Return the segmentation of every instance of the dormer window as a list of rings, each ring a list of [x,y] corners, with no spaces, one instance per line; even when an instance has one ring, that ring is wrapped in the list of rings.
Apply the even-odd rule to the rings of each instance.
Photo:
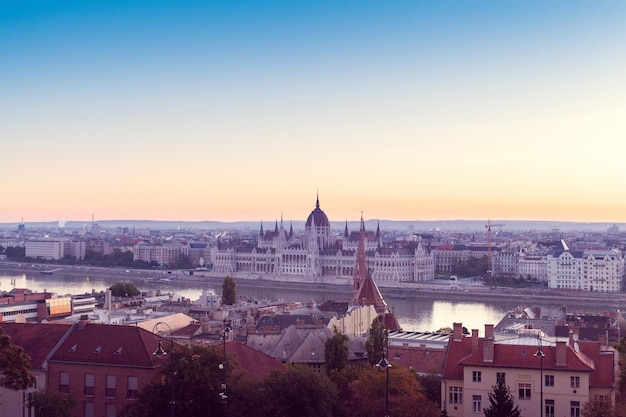
[[[72,352],[76,352],[77,350],[77,344],[74,345],[67,351]]]

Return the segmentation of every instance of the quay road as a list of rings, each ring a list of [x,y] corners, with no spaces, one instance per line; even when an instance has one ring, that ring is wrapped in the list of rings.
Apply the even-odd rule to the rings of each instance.
[[[396,287],[380,287],[381,293],[391,301],[395,299],[422,299],[465,302],[504,302],[527,306],[532,305],[556,305],[563,304],[571,307],[616,310],[626,309],[626,293],[605,293],[543,289],[515,289],[504,287],[489,287],[482,285],[482,282],[469,279],[460,279],[458,284],[452,285],[446,280],[438,280],[409,284],[405,283]],[[115,268],[69,265],[0,261],[0,275],[36,274],[50,272],[79,277],[105,277],[122,281],[139,281],[136,285],[141,286],[140,282],[172,282],[194,286],[206,284],[219,287],[223,281],[224,276],[208,276],[209,271],[205,271],[206,276],[188,275],[179,270],[160,270]],[[290,289],[297,290],[313,290],[317,292],[329,292],[337,294],[337,298],[347,298],[351,296],[352,285],[305,283],[289,281],[278,281],[266,279],[244,279],[236,277],[237,287]]]

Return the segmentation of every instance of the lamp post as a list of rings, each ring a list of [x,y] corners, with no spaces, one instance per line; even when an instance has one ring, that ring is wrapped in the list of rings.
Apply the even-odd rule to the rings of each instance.
[[[170,417],[175,417],[175,403],[174,380],[174,342],[171,327],[167,323],[163,322],[159,322],[154,325],[153,329],[153,333],[160,335],[158,328],[159,326],[163,326],[167,327],[170,341],[171,345],[170,360],[170,384],[171,388],[170,397]],[[158,345],[157,349],[153,354],[160,358],[167,355],[167,352],[162,348],[161,341],[161,337],[158,340]]]
[[[230,326],[230,321],[224,317],[223,324],[223,334],[222,338],[223,346],[223,362],[219,366],[223,371],[223,381],[221,387],[221,391],[219,395],[222,401],[223,407],[223,415],[226,417],[227,413],[227,397],[226,393],[227,385],[227,371],[226,344],[226,340],[229,332],[231,331]]]
[[[538,344],[538,349],[536,353],[533,355],[540,359],[540,417],[543,417],[543,407],[544,409],[543,400],[543,383],[544,385],[543,376],[543,358],[546,354],[542,351],[541,336],[542,335],[539,335]]]
[[[385,417],[389,417],[389,370],[392,366],[387,360],[385,355],[386,355],[385,351],[387,351],[387,358],[388,356],[388,330],[385,330],[385,347],[383,347],[382,356],[381,360],[375,365],[381,369],[386,372],[386,385],[385,408]]]

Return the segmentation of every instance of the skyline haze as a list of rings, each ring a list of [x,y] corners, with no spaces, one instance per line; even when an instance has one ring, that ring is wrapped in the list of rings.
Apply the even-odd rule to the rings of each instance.
[[[319,191],[320,206],[333,221],[356,220],[360,217],[396,220],[550,220],[584,222],[626,222],[626,176],[623,172],[626,103],[625,2],[589,2],[407,1],[244,1],[240,2],[160,1],[8,1],[0,3],[0,55],[7,58],[0,68],[0,179],[0,223],[76,220],[135,219],[206,221],[272,221],[281,217],[306,220]]]

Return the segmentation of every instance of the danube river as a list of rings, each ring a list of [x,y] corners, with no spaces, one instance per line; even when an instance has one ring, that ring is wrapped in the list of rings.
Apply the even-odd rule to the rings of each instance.
[[[176,282],[177,276],[165,276],[166,281],[155,282],[135,276],[133,271],[126,273],[123,269],[116,273],[100,274],[96,271],[86,270],[78,274],[74,270],[64,273],[63,269],[48,275],[42,274],[38,268],[33,271],[22,272],[4,271],[0,270],[0,291],[9,291],[14,288],[25,288],[35,292],[47,291],[58,295],[73,294],[82,294],[103,291],[116,282],[125,281],[133,282],[141,291],[160,290],[164,292],[173,292],[191,300],[197,300],[204,289],[221,294],[221,284],[214,281],[212,283]],[[452,322],[462,322],[465,327],[483,329],[485,323],[497,324],[506,312],[517,305],[515,301],[462,301],[429,299],[401,295],[394,297],[390,295],[385,297],[389,306],[394,312],[404,330],[415,331],[432,331],[445,327],[452,327]],[[335,298],[350,298],[349,290],[343,287],[331,291],[314,288],[281,288],[280,282],[269,285],[252,285],[247,281],[237,281],[242,284],[237,287],[237,295],[259,300],[282,300],[306,302],[313,301],[320,303]],[[383,287],[382,294],[386,295]]]

